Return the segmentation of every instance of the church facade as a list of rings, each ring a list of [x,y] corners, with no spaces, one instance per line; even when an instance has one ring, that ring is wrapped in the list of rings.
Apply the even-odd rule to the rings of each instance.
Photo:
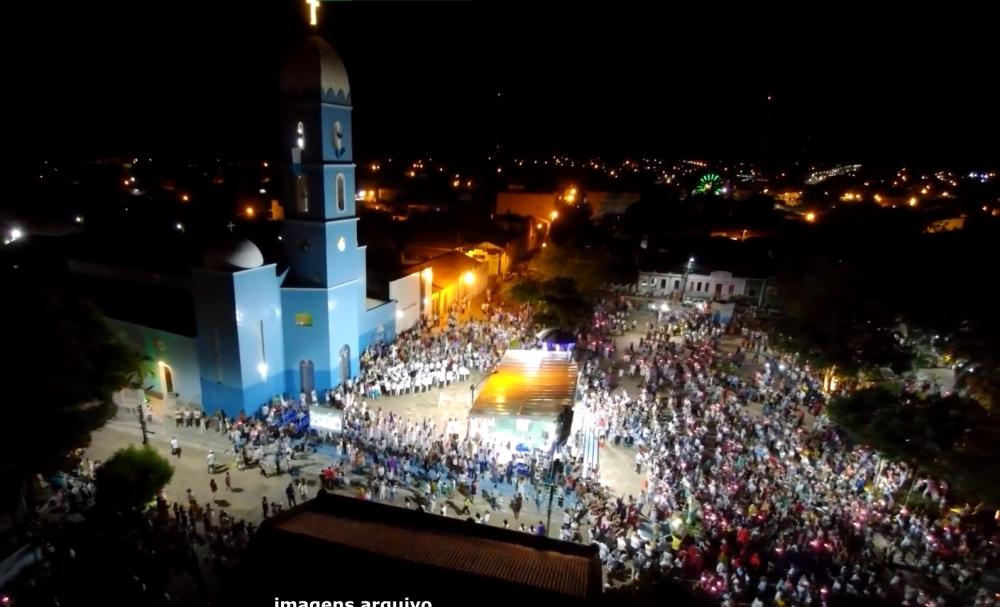
[[[282,234],[287,266],[266,262],[259,248],[248,240],[227,240],[207,249],[200,266],[181,276],[146,275],[93,264],[70,262],[74,272],[138,284],[151,282],[181,293],[191,307],[191,329],[168,329],[121,319],[106,311],[113,329],[133,348],[150,356],[156,367],[151,389],[166,399],[203,408],[209,414],[221,409],[230,415],[255,412],[275,395],[326,390],[358,375],[362,350],[374,342],[395,339],[396,302],[369,299],[366,287],[366,248],[358,243],[349,81],[343,63],[330,45],[313,35],[296,49],[282,73],[281,128],[285,161],[283,198],[285,217]]]

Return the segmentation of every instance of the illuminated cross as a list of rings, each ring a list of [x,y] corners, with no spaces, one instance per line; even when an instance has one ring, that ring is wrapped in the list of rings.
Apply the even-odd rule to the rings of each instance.
[[[310,25],[315,26],[317,25],[317,10],[320,4],[319,0],[306,0],[307,5],[309,5],[310,17]]]
[[[227,225],[228,229],[229,227],[230,232],[233,232],[235,225],[231,220]]]

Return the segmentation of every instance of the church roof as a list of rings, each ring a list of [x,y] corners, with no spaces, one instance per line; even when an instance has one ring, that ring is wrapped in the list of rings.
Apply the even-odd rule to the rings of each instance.
[[[318,96],[321,101],[343,105],[350,105],[350,86],[345,66],[336,51],[324,40],[318,36],[311,36],[293,49],[282,71],[281,80],[281,91],[287,97],[300,98]]]

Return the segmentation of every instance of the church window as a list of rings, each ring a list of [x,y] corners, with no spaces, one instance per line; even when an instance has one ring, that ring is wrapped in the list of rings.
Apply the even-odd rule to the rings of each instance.
[[[344,252],[346,248],[346,243],[345,238],[342,236],[338,239],[337,243],[337,247],[340,252]]]
[[[304,124],[300,121],[297,125],[297,145],[299,149],[304,149],[305,145],[304,128]]]
[[[296,196],[296,210],[301,213],[309,213],[309,197],[307,181],[305,175],[298,175],[296,178],[295,192]]]
[[[344,175],[340,172],[336,177],[336,202],[338,211],[344,211],[346,208],[346,185]]]
[[[313,321],[311,313],[295,313],[295,324],[298,326],[313,326]]]
[[[343,140],[343,129],[340,121],[335,121],[333,125],[332,138],[332,145],[335,153],[338,158],[343,155],[345,148]]]

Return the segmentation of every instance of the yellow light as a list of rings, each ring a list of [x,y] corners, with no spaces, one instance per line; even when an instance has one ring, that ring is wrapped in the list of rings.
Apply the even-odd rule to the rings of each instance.
[[[255,211],[253,207],[250,206],[246,207],[245,212],[246,216],[250,218],[254,217],[255,213]]]
[[[554,220],[558,218],[559,214],[558,211],[554,210],[550,213],[550,219]]]
[[[317,10],[319,6],[319,0],[306,0],[307,5],[309,6],[310,16],[310,25],[316,26],[318,22],[317,15]]]
[[[360,198],[365,198],[367,195],[367,191],[365,190],[360,190],[358,194]]]
[[[453,187],[457,187],[456,188],[460,186],[460,181],[458,180],[454,180],[452,183]]]
[[[467,271],[463,277],[465,284],[470,285],[474,284],[475,280],[475,274],[471,271]]]
[[[816,219],[816,214],[813,212],[808,212],[805,217],[805,219],[809,222],[814,222]]]
[[[543,228],[543,224],[540,222],[536,224],[536,228],[538,229],[542,229]]]
[[[472,181],[470,180],[466,182],[466,186],[468,187],[472,187]]]
[[[125,179],[123,183],[123,185],[128,186],[130,183],[128,179]]]
[[[184,202],[189,202],[190,198],[188,194],[182,194],[181,197],[181,201]]]
[[[270,167],[269,166],[269,163],[266,161],[263,162],[263,167],[266,168]]]
[[[547,247],[547,243],[545,242],[542,243],[542,248],[546,248]]]
[[[908,201],[909,206],[913,207],[917,206],[918,201],[916,197],[911,197]]]
[[[432,278],[432,269],[430,268],[426,268],[421,272],[421,276],[426,280],[431,280]]]

